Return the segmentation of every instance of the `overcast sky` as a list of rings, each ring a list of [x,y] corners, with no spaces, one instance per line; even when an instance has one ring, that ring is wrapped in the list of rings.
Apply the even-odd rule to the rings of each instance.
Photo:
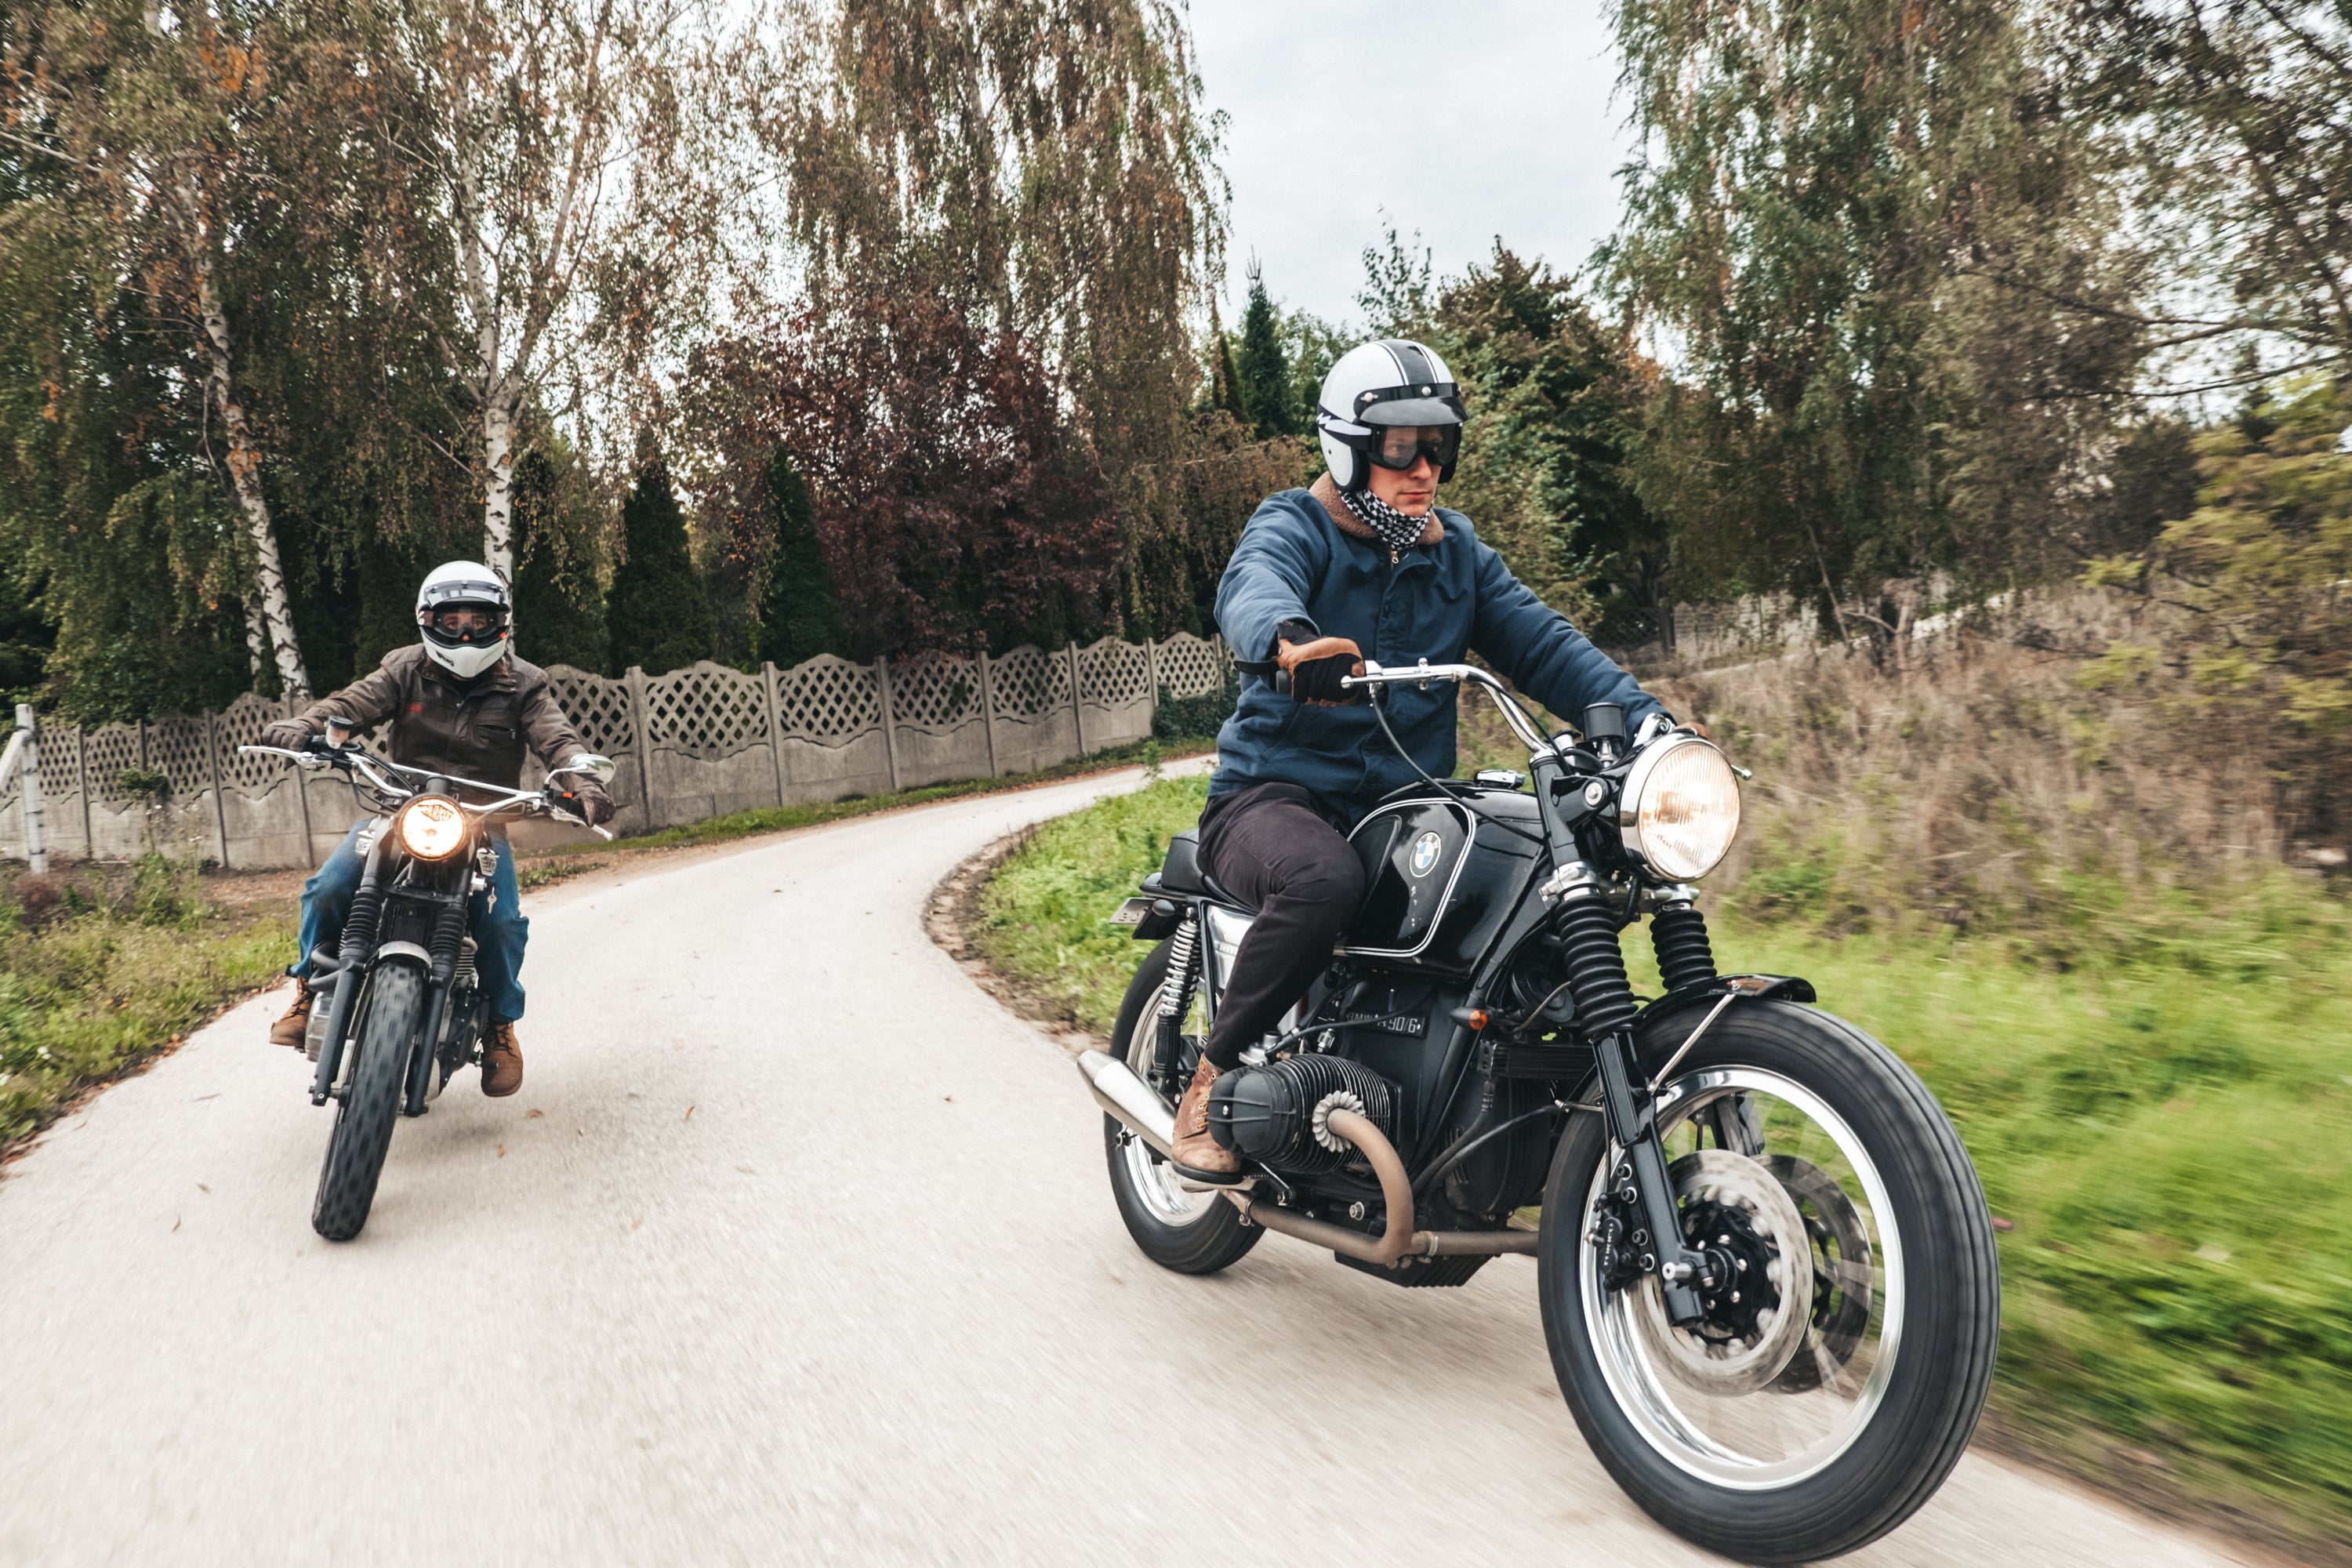
[[[1192,19],[1208,105],[1228,115],[1223,166],[1234,188],[1225,320],[1236,319],[1254,253],[1276,300],[1339,321],[1354,321],[1365,247],[1380,241],[1383,210],[1406,239],[1418,228],[1442,275],[1486,256],[1496,234],[1522,256],[1539,255],[1563,272],[1579,268],[1613,225],[1624,142],[1610,103],[1617,63],[1599,0],[1191,0]]]

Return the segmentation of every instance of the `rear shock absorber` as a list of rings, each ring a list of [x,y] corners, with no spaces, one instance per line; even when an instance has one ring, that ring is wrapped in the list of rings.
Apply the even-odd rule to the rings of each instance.
[[[1160,992],[1156,1029],[1153,1077],[1156,1086],[1170,1088],[1177,1068],[1183,1023],[1191,1009],[1200,977],[1198,956],[1199,925],[1196,910],[1188,909],[1179,928],[1171,939],[1168,966]]]
[[[1677,901],[1659,910],[1652,919],[1651,935],[1663,985],[1669,994],[1714,980],[1717,974],[1704,915],[1687,901]]]

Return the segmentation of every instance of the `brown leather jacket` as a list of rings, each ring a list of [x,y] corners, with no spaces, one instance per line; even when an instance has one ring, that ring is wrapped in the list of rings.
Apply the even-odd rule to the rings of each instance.
[[[527,747],[551,769],[588,748],[557,704],[541,668],[510,655],[472,681],[463,682],[427,658],[422,644],[411,644],[386,654],[379,669],[313,704],[297,718],[316,736],[331,714],[362,732],[391,720],[390,758],[404,765],[519,788]],[[578,781],[598,795],[593,783]]]

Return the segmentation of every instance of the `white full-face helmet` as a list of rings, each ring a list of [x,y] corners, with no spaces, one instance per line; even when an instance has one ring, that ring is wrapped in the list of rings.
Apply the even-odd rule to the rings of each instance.
[[[1465,409],[1448,367],[1432,349],[1411,340],[1384,339],[1364,343],[1339,358],[1324,379],[1316,416],[1322,451],[1336,484],[1343,490],[1361,490],[1373,465],[1405,470],[1424,454],[1437,464],[1441,482],[1453,477]]]
[[[455,561],[437,566],[425,577],[416,599],[416,616],[427,657],[462,679],[470,679],[491,668],[510,651],[511,596],[505,584],[492,569],[478,562]]]

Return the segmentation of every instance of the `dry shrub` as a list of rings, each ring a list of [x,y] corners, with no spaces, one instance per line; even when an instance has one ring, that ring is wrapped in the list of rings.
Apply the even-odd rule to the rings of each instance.
[[[65,900],[66,884],[55,875],[26,874],[16,879],[12,889],[25,925],[36,926],[45,922],[58,912]]]
[[[1889,672],[1861,652],[1823,651],[1652,682],[1675,711],[1701,716],[1755,778],[1747,787],[1749,826],[1717,879],[1741,914],[1843,932],[1931,920],[1969,932],[2032,934],[2038,953],[2065,963],[2088,948],[2138,950],[2166,942],[2187,903],[2211,908],[2231,892],[2269,885],[2290,847],[2279,788],[2255,747],[2212,718],[2192,731],[2169,717],[2147,679],[2118,680],[2099,654],[2115,644],[2148,639],[2144,600],[2087,589],[1974,614],[1906,649],[1906,668]]]

